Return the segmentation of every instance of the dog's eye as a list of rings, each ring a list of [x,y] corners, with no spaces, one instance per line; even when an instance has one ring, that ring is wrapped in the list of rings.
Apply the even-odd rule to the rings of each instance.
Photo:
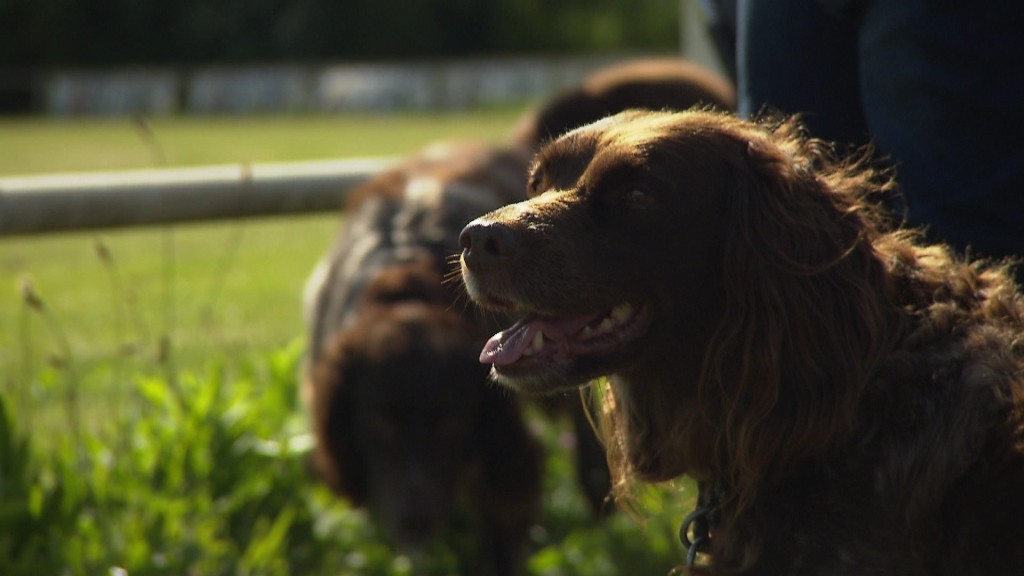
[[[653,193],[646,189],[641,187],[634,187],[626,189],[622,199],[631,204],[639,206],[648,206],[654,204],[656,199]]]
[[[528,183],[527,193],[531,196],[536,195],[543,181],[543,172],[538,168],[531,173]]]

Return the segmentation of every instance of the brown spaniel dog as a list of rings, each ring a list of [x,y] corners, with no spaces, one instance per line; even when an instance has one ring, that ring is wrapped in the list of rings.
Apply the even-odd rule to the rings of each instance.
[[[522,151],[469,144],[437,146],[374,178],[356,190],[345,212],[345,223],[334,246],[308,281],[306,299],[309,347],[305,383],[316,443],[314,456],[318,471],[335,492],[367,510],[393,543],[420,558],[439,537],[452,536],[448,543],[468,573],[511,575],[522,571],[530,528],[539,513],[541,485],[541,453],[525,425],[514,398],[486,382],[487,370],[476,362],[476,352],[487,339],[489,324],[475,317],[442,280],[462,226],[476,216],[521,197],[527,157]],[[454,526],[469,529],[471,549],[461,544],[468,539]]]
[[[610,376],[606,403],[612,464],[622,480],[660,481],[690,474],[701,487],[698,512],[683,527],[692,552],[708,574],[789,575],[1024,575],[1024,304],[1004,265],[958,259],[944,246],[922,244],[918,233],[892,227],[872,199],[894,188],[890,176],[857,159],[835,158],[828,145],[807,137],[795,120],[750,122],[718,113],[627,112],[575,130],[546,146],[534,159],[527,201],[497,210],[470,223],[461,234],[461,268],[467,292],[484,308],[521,315],[521,320],[489,339],[479,359],[492,366],[492,379],[518,391],[545,393],[582,386],[599,375]]]

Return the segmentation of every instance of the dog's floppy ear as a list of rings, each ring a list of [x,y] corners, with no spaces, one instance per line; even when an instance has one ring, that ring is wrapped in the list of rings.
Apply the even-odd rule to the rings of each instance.
[[[701,382],[702,401],[718,402],[724,427],[717,446],[728,453],[730,480],[742,498],[761,482],[785,473],[793,462],[824,451],[850,428],[865,381],[885,338],[884,306],[876,295],[884,291],[866,286],[881,281],[881,267],[872,250],[868,224],[861,209],[863,198],[852,189],[871,182],[855,169],[832,163],[826,146],[804,137],[795,121],[749,136],[741,158],[732,158],[734,183],[728,198],[723,274],[726,307],[723,319],[711,340]]]
[[[356,506],[364,504],[368,494],[367,476],[364,457],[354,439],[353,404],[353,382],[358,381],[362,362],[345,350],[343,334],[336,337],[329,350],[320,360],[315,368],[313,402],[314,429],[316,433],[316,442],[314,461],[317,471],[330,488]]]

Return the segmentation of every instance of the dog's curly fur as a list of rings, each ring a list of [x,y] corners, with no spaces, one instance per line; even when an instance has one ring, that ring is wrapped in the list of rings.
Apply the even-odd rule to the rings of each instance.
[[[892,193],[893,179],[861,158],[836,158],[828,145],[807,136],[796,119],[747,121],[721,114],[694,111],[682,113],[627,112],[569,133],[541,150],[534,163],[528,201],[492,212],[467,226],[462,235],[462,274],[471,297],[483,306],[529,314],[518,326],[564,326],[577,314],[590,328],[625,301],[632,317],[617,320],[620,329],[595,338],[559,335],[528,357],[516,357],[513,328],[487,345],[497,360],[491,375],[512,388],[541,392],[583,385],[598,375],[609,375],[610,459],[620,480],[662,481],[687,474],[704,484],[718,483],[721,495],[706,568],[710,574],[893,575],[1024,574],[1024,331],[1024,301],[1005,264],[966,260],[940,245],[924,245],[919,233],[892,226],[874,199]]]

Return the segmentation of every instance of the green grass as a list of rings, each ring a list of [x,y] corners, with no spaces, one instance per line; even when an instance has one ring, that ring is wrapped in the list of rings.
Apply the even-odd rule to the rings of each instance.
[[[132,374],[159,364],[163,370],[201,370],[206,363],[218,357],[237,358],[274,349],[301,335],[300,292],[306,276],[327,247],[341,220],[334,213],[315,216],[264,219],[0,239],[0,317],[9,320],[0,324],[0,384],[17,398],[45,398],[62,370],[80,389],[81,407],[87,414],[112,404]],[[144,123],[130,119],[36,120],[0,120],[0,175],[246,162],[267,162],[339,157],[405,154],[438,139],[469,138],[497,141],[506,136],[521,111],[505,109],[453,114],[234,117],[222,118],[167,117]],[[28,280],[46,304],[47,315],[29,314],[18,291]],[[59,422],[46,402],[40,401],[42,422]],[[97,245],[105,246],[109,260],[97,256]]]
[[[143,123],[130,119],[0,119],[0,175],[74,171],[111,170],[242,162],[263,162],[408,153],[438,139],[470,138],[494,141],[504,138],[521,113],[521,109],[502,109],[436,114],[348,115],[304,115],[237,117],[161,117]]]
[[[201,371],[206,364],[226,358],[231,363],[249,355],[276,349],[301,336],[300,294],[304,279],[333,236],[340,220],[334,215],[108,232],[101,234],[77,234],[9,240],[0,243],[0,276],[6,289],[0,296],[0,317],[8,318],[0,332],[0,370],[6,387],[17,398],[36,398],[37,415],[49,423],[54,413],[46,401],[55,391],[48,389],[58,380],[73,382],[79,389],[83,410],[89,415],[115,403],[138,373],[150,371]],[[29,281],[45,306],[45,314],[27,307],[19,288]],[[100,258],[96,246],[103,246],[110,258]]]

